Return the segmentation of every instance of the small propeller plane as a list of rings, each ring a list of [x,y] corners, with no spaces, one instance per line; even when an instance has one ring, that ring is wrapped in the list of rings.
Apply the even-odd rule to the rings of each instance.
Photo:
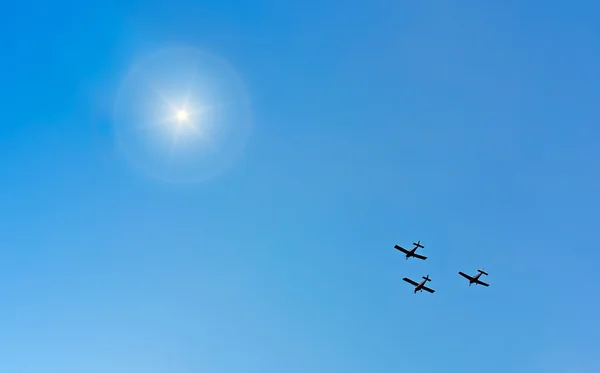
[[[415,286],[414,291],[415,295],[417,291],[421,291],[424,290],[434,294],[435,290],[429,288],[424,285],[427,281],[431,281],[431,279],[429,279],[429,275],[421,277],[424,279],[421,283],[418,283],[408,278],[403,278],[403,280]]]
[[[410,250],[407,250],[398,245],[395,245],[394,248],[406,254],[406,259],[407,261],[409,257],[414,257],[420,259],[425,260],[428,258],[426,257],[415,253],[418,248],[424,248],[424,246],[420,244],[420,239],[419,241],[415,243],[413,241],[414,248]]]
[[[482,285],[486,287],[490,285],[480,280],[479,279],[482,274],[487,276],[488,274],[482,268],[481,270],[477,270],[479,273],[473,277],[470,276],[462,272],[459,272],[459,274],[469,280],[469,286],[474,283],[477,285]]]

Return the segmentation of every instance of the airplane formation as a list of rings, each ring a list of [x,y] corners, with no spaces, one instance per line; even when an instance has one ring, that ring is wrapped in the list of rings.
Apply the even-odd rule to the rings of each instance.
[[[414,247],[410,250],[405,249],[398,245],[394,245],[395,249],[405,254],[406,260],[412,257],[423,260],[427,259],[428,257],[417,254],[416,251],[419,248],[425,248],[421,245],[420,240],[416,242],[413,242]],[[434,293],[436,291],[424,285],[431,280],[428,275],[422,277],[423,281],[418,283],[415,281],[406,277],[403,278],[404,281],[409,283],[414,286],[414,295],[418,292],[422,292],[424,290],[430,293]],[[484,269],[477,270],[478,274],[474,276],[470,276],[460,271],[457,273],[469,281],[469,287],[473,284],[487,287],[490,285],[479,279],[483,275],[489,276],[484,270]]]

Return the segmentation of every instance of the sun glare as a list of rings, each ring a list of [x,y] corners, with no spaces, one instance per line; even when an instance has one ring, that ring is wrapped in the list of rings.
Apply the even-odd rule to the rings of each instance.
[[[181,122],[188,120],[189,116],[189,113],[185,110],[179,110],[178,112],[177,110],[176,116],[177,120]]]
[[[195,182],[213,177],[226,169],[243,150],[251,127],[250,104],[248,94],[242,80],[226,61],[195,48],[182,47],[157,51],[133,66],[120,86],[115,102],[114,114],[115,132],[119,145],[132,162],[149,175],[171,182]]]

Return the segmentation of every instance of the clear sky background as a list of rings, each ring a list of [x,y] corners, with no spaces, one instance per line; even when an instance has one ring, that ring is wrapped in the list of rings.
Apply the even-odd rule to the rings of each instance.
[[[600,4],[596,1],[297,1],[71,1],[7,1],[0,4],[0,174],[0,371],[17,373],[460,372],[597,372],[600,367],[600,296],[598,231],[599,198]],[[136,171],[115,145],[112,110],[118,85],[140,56],[173,43],[200,47],[229,60],[243,79],[252,99],[253,129],[245,151],[223,176],[200,184],[170,185]],[[407,260],[392,245],[407,245],[421,239],[428,261]],[[469,286],[456,272],[473,273],[483,266],[489,273],[490,288]],[[417,279],[429,273],[436,294],[414,293],[402,277]]]

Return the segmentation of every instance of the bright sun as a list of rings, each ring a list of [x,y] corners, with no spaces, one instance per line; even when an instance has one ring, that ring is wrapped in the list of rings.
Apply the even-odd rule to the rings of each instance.
[[[177,110],[176,116],[177,120],[181,122],[182,121],[186,121],[189,117],[189,113],[185,110],[179,110],[178,112]]]

